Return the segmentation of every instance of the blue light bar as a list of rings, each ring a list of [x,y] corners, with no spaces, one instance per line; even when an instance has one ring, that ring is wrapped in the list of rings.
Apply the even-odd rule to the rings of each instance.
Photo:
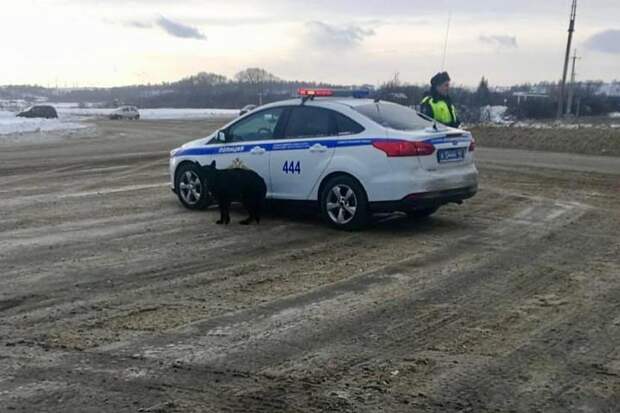
[[[333,89],[333,97],[352,97],[358,99],[368,98],[370,95],[370,89]]]

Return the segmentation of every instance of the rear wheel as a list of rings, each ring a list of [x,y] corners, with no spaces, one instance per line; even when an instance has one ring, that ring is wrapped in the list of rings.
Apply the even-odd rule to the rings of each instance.
[[[418,210],[408,211],[407,214],[409,218],[414,219],[422,219],[427,218],[434,214],[440,208],[438,207],[429,207],[431,208],[427,208]]]
[[[346,230],[354,230],[362,228],[367,224],[369,215],[368,200],[364,189],[356,180],[349,176],[343,175],[332,178],[325,184],[320,197],[321,209],[324,220],[333,227]]]
[[[180,166],[176,173],[175,186],[176,192],[181,203],[188,209],[205,209],[211,204],[212,200],[211,196],[207,189],[206,184],[200,177],[199,169],[195,164],[187,163]]]

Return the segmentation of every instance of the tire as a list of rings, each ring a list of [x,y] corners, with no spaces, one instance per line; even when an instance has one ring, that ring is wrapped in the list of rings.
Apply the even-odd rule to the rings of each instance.
[[[192,163],[187,163],[179,166],[175,174],[175,191],[180,201],[186,208],[194,210],[206,209],[212,202],[212,198],[206,187],[206,183],[201,179],[198,167]]]
[[[344,175],[332,177],[325,185],[320,195],[320,203],[323,219],[331,226],[338,229],[347,230],[355,230],[363,228],[368,224],[369,212],[369,208],[367,196],[365,190],[359,182],[350,176]]]
[[[414,219],[424,219],[429,217],[435,213],[440,208],[438,207],[429,207],[431,208],[427,208],[418,210],[407,211],[407,214],[409,218]]]

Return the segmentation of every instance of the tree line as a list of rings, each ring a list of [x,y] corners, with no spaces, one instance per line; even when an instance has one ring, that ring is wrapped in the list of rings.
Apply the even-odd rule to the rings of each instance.
[[[25,85],[0,87],[0,99],[31,99],[43,97],[56,102],[77,102],[83,105],[94,102],[105,107],[114,107],[125,104],[135,105],[144,108],[171,107],[198,108],[239,108],[248,104],[264,104],[295,96],[299,87],[318,87],[347,88],[355,86],[303,81],[284,80],[261,68],[248,68],[238,72],[232,79],[217,73],[202,72],[174,82],[106,88],[56,89]],[[483,76],[477,88],[452,87],[451,95],[464,121],[479,121],[480,109],[488,105],[498,105],[507,106],[509,115],[517,119],[529,118],[536,119],[554,117],[559,97],[559,84],[550,82],[541,82],[537,84],[524,84],[502,89],[491,87],[488,80]],[[614,111],[620,111],[620,98],[596,94],[603,82],[579,82],[574,86],[571,113],[584,116],[601,115]],[[428,89],[428,85],[418,85],[401,82],[398,73],[373,91],[375,97],[414,107],[419,104]]]

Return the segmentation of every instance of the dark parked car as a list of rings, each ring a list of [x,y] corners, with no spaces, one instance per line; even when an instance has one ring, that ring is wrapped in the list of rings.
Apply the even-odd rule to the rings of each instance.
[[[58,118],[58,115],[54,107],[49,105],[35,105],[17,114],[18,117],[33,118],[44,118],[49,119],[54,118]]]

